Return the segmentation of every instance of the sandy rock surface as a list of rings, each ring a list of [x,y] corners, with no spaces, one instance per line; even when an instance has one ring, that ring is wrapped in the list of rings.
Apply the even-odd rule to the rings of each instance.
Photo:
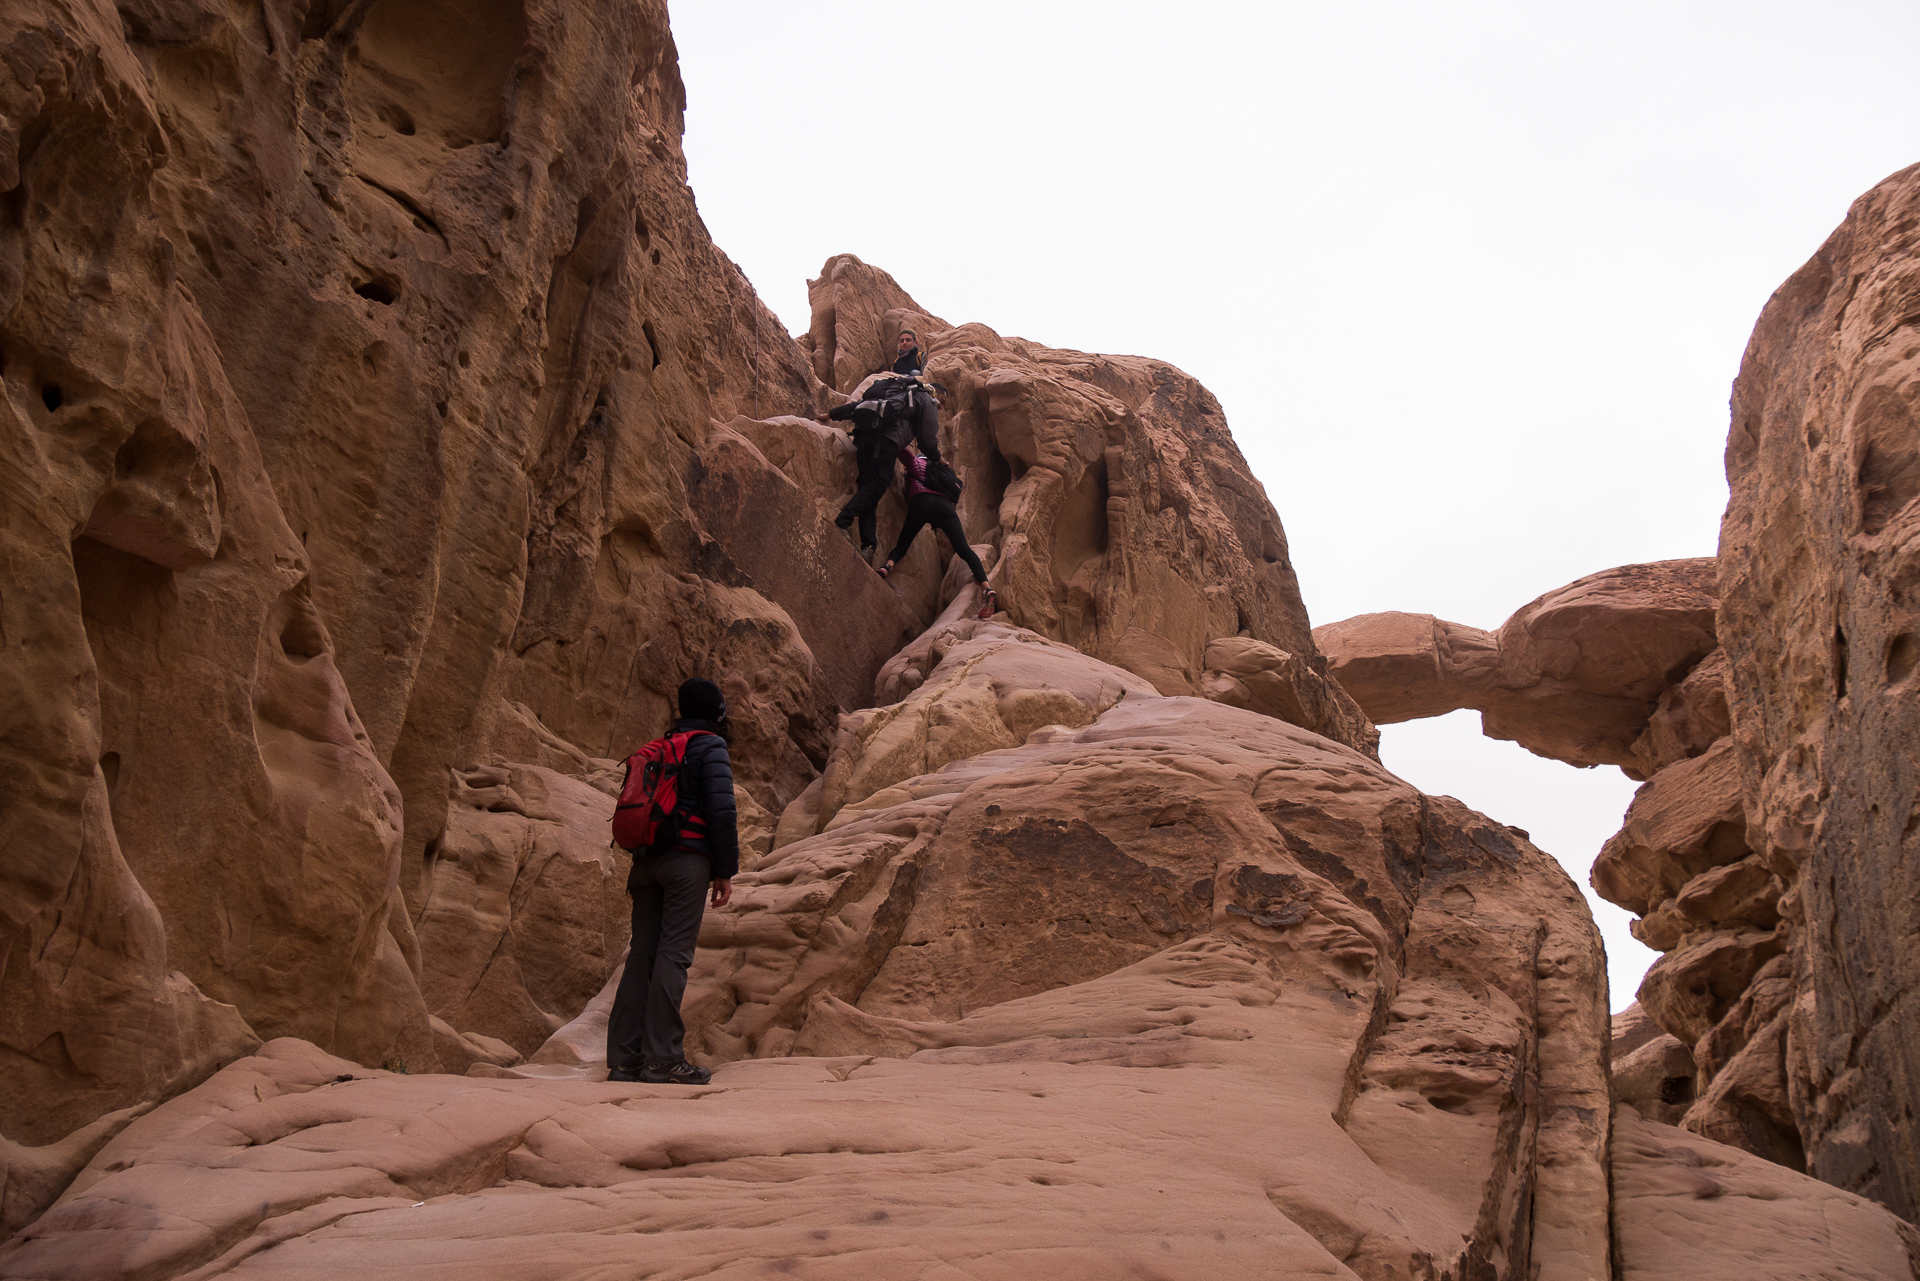
[[[775,1261],[796,1275],[1030,1275],[1035,1265],[1077,1276],[1293,1273],[1386,1278],[1425,1268],[1597,1279],[1608,1275],[1600,945],[1572,884],[1549,858],[1453,802],[1423,798],[1350,749],[1254,712],[1140,690],[1137,678],[1044,639],[998,627],[951,651],[926,688],[961,670],[993,689],[1093,699],[1077,728],[1055,715],[1011,746],[987,747],[843,803],[827,830],[784,846],[738,881],[735,906],[709,915],[687,1004],[696,1055],[717,1068],[713,1086],[696,1089],[607,1085],[602,1064],[477,1067],[467,1079],[372,1072],[285,1039],[127,1127],[41,1221],[0,1252],[0,1275],[307,1275],[404,1265],[412,1273],[583,1276],[642,1265],[663,1275],[745,1274]]]
[[[1899,1281],[1920,1274],[1920,1232],[1882,1207],[1741,1151],[1638,1116],[1631,1108],[1621,1108],[1614,1119],[1613,1175],[1620,1275],[1626,1281],[1725,1279],[1732,1281]]]

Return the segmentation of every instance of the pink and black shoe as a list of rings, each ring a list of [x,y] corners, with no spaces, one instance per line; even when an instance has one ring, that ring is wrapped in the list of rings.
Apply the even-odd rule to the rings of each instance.
[[[991,587],[985,587],[982,603],[977,616],[980,620],[987,620],[1000,610],[997,594]]]

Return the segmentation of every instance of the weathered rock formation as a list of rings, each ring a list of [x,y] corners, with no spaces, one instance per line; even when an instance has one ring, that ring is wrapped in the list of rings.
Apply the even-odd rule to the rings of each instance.
[[[0,758],[10,851],[0,874],[0,1134],[34,1147],[8,1170],[44,1167],[62,1136],[108,1111],[178,1092],[268,1036],[296,1034],[367,1064],[512,1061],[577,1012],[621,947],[615,857],[577,827],[577,786],[541,771],[588,775],[660,725],[671,687],[690,669],[731,673],[746,788],[765,848],[778,810],[813,779],[840,710],[865,701],[877,666],[925,621],[812,519],[818,506],[719,420],[819,406],[807,361],[700,227],[679,152],[681,91],[662,5],[276,5],[239,12],[192,4],[97,6],[29,0],[0,14],[0,184],[14,213],[0,233],[0,353],[10,485],[0,517],[0,633],[8,637]],[[823,447],[825,429],[777,417],[758,432]],[[832,483],[851,479],[844,442],[817,463]]]
[[[715,674],[730,694],[749,865],[851,780],[829,767],[939,656],[902,647],[973,602],[933,536],[884,584],[826,522],[854,481],[847,438],[817,419],[847,380],[785,334],[700,225],[679,147],[683,93],[662,3],[271,3],[241,12],[196,3],[25,1],[0,14],[1,363],[9,486],[0,514],[0,773],[9,848],[0,876],[0,1093],[9,1222],[17,1222],[119,1122],[274,1037],[295,1036],[363,1064],[422,1069],[511,1064],[533,1053],[591,999],[623,947],[622,855],[605,847],[600,813],[619,756],[660,729],[674,685],[694,671]],[[1204,389],[1164,363],[1061,352],[923,321],[952,396],[945,431],[969,481],[967,515],[1017,620],[1151,677],[1147,688],[1211,694],[1369,749],[1372,727],[1321,670],[1275,516]],[[881,272],[836,258],[817,331],[845,360],[875,365],[908,297]],[[1032,708],[1000,725],[1020,742]]]
[[[1588,576],[1530,602],[1492,633],[1425,615],[1390,613],[1362,615],[1316,628],[1313,635],[1335,678],[1377,725],[1435,716],[1463,708],[1479,710],[1488,737],[1516,741],[1534,753],[1580,766],[1618,765],[1632,778],[1647,778],[1655,769],[1645,757],[1670,749],[1641,741],[1663,696],[1715,649],[1714,560],[1703,558],[1619,567]]]
[[[1920,724],[1912,677],[1920,661],[1920,504],[1920,429],[1912,405],[1920,380],[1920,316],[1912,302],[1920,274],[1920,172],[1909,168],[1862,197],[1821,250],[1777,291],[1760,318],[1735,385],[1727,467],[1732,497],[1721,531],[1721,631],[1730,659],[1728,701],[1749,833],[1764,867],[1785,885],[1780,907],[1795,932],[1792,951],[1769,965],[1791,1110],[1810,1170],[1828,1182],[1872,1197],[1910,1218],[1920,1213],[1920,961],[1913,908],[1920,899],[1920,815],[1915,793]]]
[[[1378,735],[1344,691],[1328,679],[1311,633],[1279,520],[1237,451],[1217,401],[1190,376],[1159,360],[1058,350],[999,335],[982,324],[952,325],[925,312],[891,277],[846,254],[830,259],[810,286],[812,325],[806,340],[817,375],[843,393],[888,361],[901,328],[914,328],[928,357],[927,375],[942,386],[953,460],[969,482],[959,507],[970,536],[997,549],[993,576],[1010,619],[1140,675],[1163,694],[1198,694],[1221,662],[1238,665],[1261,691],[1215,679],[1206,694],[1243,707],[1259,700],[1301,725],[1372,754]]]
[[[1370,614],[1315,630],[1336,675],[1376,720],[1436,715],[1462,707],[1481,708],[1486,732],[1578,766],[1612,763],[1643,782],[1618,833],[1598,853],[1590,879],[1601,896],[1639,915],[1632,932],[1663,956],[1650,968],[1637,996],[1658,1043],[1615,1042],[1615,1096],[1645,1113],[1798,1170],[1806,1164],[1791,1106],[1784,1048],[1785,973],[1792,932],[1778,909],[1784,886],[1751,848],[1727,705],[1728,653],[1717,647],[1712,559],[1624,567],[1590,576],[1532,602],[1492,635],[1426,616]]]
[[[713,1087],[693,1092],[591,1083],[603,1064],[475,1068],[481,1079],[393,1077],[282,1040],[132,1125],[37,1224],[0,1255],[0,1275],[105,1276],[133,1256],[158,1277],[208,1265],[240,1276],[398,1266],[510,1275],[540,1263],[556,1276],[675,1263],[707,1272],[777,1261],[796,1273],[919,1276],[936,1266],[1193,1276],[1276,1271],[1367,1277],[1453,1275],[1609,1277],[1604,991],[1597,933],[1559,866],[1494,822],[1415,792],[1354,751],[1274,718],[1190,697],[1163,697],[1136,677],[1024,630],[961,623],[940,663],[876,734],[845,733],[827,774],[850,780],[819,806],[827,830],[783,846],[738,881],[735,906],[709,916],[687,1007],[702,1057],[721,1065]],[[100,1211],[133,1203],[192,1228],[159,1236]]]
[[[1887,1215],[1807,1182],[1636,1128],[1628,1161],[1610,1155],[1605,992],[1596,933],[1566,876],[1511,830],[1385,774],[1372,725],[1316,648],[1276,516],[1204,388],[1161,361],[1058,350],[928,315],[887,274],[845,255],[823,267],[805,340],[789,339],[700,225],[679,145],[683,93],[660,0],[351,0],[229,8],[188,0],[20,0],[0,14],[0,369],[9,483],[0,508],[0,796],[0,1071],[0,1277],[744,1270],[911,1277],[945,1271],[1592,1279],[1659,1275],[1663,1234],[1720,1190],[1847,1226],[1791,1256],[1792,1267],[1896,1267],[1908,1247]],[[1690,1053],[1702,1099],[1735,1117],[1818,1017],[1820,970],[1767,914],[1782,855],[1735,850],[1705,571],[1683,561],[1604,574],[1542,599],[1493,637],[1429,621],[1406,654],[1378,645],[1384,718],[1458,694],[1536,749],[1651,777],[1610,868],[1675,954],[1647,1006],[1668,1032],[1658,1090]],[[603,840],[620,756],[663,726],[670,690],[702,672],[729,694],[746,851],[736,905],[709,918],[686,1007],[714,1087],[665,1092],[596,1081],[610,976],[624,947],[623,855]],[[902,324],[917,328],[945,394],[943,444],[968,482],[962,511],[1006,608],[986,623],[948,550],[931,535],[883,582],[828,522],[854,481],[851,446],[819,416],[886,357]],[[1742,778],[1765,735],[1737,739]]]
[[[1691,1053],[1699,1092],[1683,1124],[1869,1196],[1909,1217],[1920,1212],[1920,1141],[1913,1110],[1920,1087],[1920,976],[1911,908],[1920,894],[1914,758],[1920,731],[1908,689],[1920,654],[1915,530],[1920,528],[1920,430],[1910,404],[1916,387],[1914,283],[1920,276],[1920,171],[1904,170],[1860,199],[1832,239],[1777,292],[1760,319],[1735,386],[1726,464],[1732,498],[1721,530],[1715,632],[1725,648],[1666,686],[1623,768],[1649,781],[1593,870],[1597,890],[1641,915],[1636,934],[1665,953],[1640,990],[1647,1013]],[[1384,720],[1396,676],[1445,705],[1446,643],[1424,642],[1441,660],[1421,667],[1416,643],[1382,641],[1382,626],[1359,619],[1318,633],[1344,682],[1341,629],[1373,637],[1375,654],[1353,645],[1351,689],[1374,718]],[[1597,754],[1582,747],[1553,753],[1583,765]]]

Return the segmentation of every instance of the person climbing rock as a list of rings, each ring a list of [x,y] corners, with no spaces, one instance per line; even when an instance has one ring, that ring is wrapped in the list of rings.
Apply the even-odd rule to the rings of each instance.
[[[987,585],[987,575],[980,560],[968,541],[954,501],[927,486],[927,472],[931,459],[910,451],[900,461],[906,472],[907,514],[899,536],[885,563],[875,570],[883,578],[889,576],[898,561],[904,558],[922,528],[931,525],[945,535],[954,552],[968,566],[981,590],[981,604],[978,617],[985,620],[1000,609],[997,593]]]
[[[897,374],[916,375],[924,370],[924,359],[918,345],[917,334],[912,329],[903,329],[897,339],[896,346],[896,359],[890,371]]]
[[[687,735],[678,781],[680,802],[663,833],[649,849],[636,850],[627,886],[632,899],[632,942],[608,1022],[609,1081],[698,1085],[710,1081],[710,1072],[686,1062],[680,1008],[706,902],[719,909],[729,903],[739,859],[735,794],[725,732],[727,709],[722,691],[710,680],[694,677],[678,689],[679,716],[668,736]]]
[[[937,462],[941,459],[938,444],[938,400],[924,385],[913,397],[914,402],[908,420],[912,438],[919,450],[929,461]],[[897,358],[889,371],[895,375],[916,376],[923,374],[925,362],[918,344],[917,334],[912,329],[903,329],[897,339],[896,348]],[[903,448],[907,442],[906,435],[898,437]]]
[[[855,492],[835,518],[835,526],[845,532],[858,520],[860,552],[868,558],[877,548],[876,508],[893,479],[895,463],[901,449],[912,439],[927,458],[938,461],[938,402],[931,387],[918,376],[925,365],[914,330],[904,329],[898,337],[894,365],[867,377],[855,391],[853,400],[828,412],[829,420],[854,422],[849,434],[856,448],[857,479]]]

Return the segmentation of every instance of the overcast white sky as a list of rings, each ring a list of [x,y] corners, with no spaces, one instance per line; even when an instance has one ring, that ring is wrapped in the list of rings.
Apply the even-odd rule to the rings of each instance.
[[[1241,448],[1282,517],[1313,621],[1398,608],[1491,628],[1538,594],[1614,564],[1713,554],[1726,493],[1722,464],[1729,385],[1760,306],[1839,223],[1853,197],[1920,157],[1920,7],[1910,3],[1636,0],[1599,6],[1485,0],[1156,4],[983,0],[960,4],[679,0],[671,10],[688,96],[686,149],[701,213],[715,238],[794,333],[807,328],[806,281],[830,255],[849,251],[889,271],[932,313],[1059,347],[1160,357],[1195,375],[1220,398]],[[1579,771],[1480,736],[1474,713],[1384,729],[1384,761],[1409,781],[1527,829],[1581,881],[1634,791],[1617,769]],[[1653,955],[1625,934],[1625,914],[1595,900],[1610,954],[1614,1009],[1625,1007]]]

